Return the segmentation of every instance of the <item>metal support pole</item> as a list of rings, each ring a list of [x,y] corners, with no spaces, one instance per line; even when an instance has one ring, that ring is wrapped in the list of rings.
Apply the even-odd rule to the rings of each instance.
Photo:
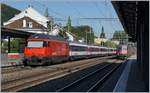
[[[88,44],[87,39],[87,30],[86,33],[86,44]]]
[[[8,52],[9,54],[11,50],[10,41],[10,37],[8,35]]]

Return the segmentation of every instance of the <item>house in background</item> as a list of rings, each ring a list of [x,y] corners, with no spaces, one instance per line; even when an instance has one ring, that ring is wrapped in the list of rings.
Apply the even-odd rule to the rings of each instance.
[[[33,7],[29,6],[29,7],[20,13],[16,15],[12,18],[6,22],[3,23],[4,27],[9,28],[20,30],[21,30],[34,33],[47,33],[47,22],[50,21],[50,18],[48,18],[36,11]]]

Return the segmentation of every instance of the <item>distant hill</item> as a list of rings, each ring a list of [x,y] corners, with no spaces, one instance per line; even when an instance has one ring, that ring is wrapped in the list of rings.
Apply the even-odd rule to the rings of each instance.
[[[21,11],[12,7],[5,4],[2,4],[1,2],[1,24],[2,26],[4,21],[5,22],[12,18],[13,16],[14,18],[14,14],[15,15],[21,12]]]

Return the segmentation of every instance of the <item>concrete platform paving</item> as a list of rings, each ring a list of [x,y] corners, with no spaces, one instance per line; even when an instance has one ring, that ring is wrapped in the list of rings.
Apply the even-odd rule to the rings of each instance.
[[[136,55],[134,55],[129,58],[128,59],[126,62],[127,62],[126,66],[117,83],[113,91],[116,92],[145,92],[146,88],[145,90],[145,85],[143,80],[142,79],[142,74],[138,66],[138,62],[136,60]]]

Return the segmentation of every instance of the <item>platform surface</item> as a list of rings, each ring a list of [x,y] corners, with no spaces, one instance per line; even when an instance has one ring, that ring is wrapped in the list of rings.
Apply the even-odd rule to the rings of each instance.
[[[138,63],[136,59],[136,55],[132,55],[134,56],[129,57],[126,62],[127,62],[126,66],[119,79],[113,91],[116,92],[145,92],[145,88],[144,81],[142,79],[142,74],[138,65]]]

